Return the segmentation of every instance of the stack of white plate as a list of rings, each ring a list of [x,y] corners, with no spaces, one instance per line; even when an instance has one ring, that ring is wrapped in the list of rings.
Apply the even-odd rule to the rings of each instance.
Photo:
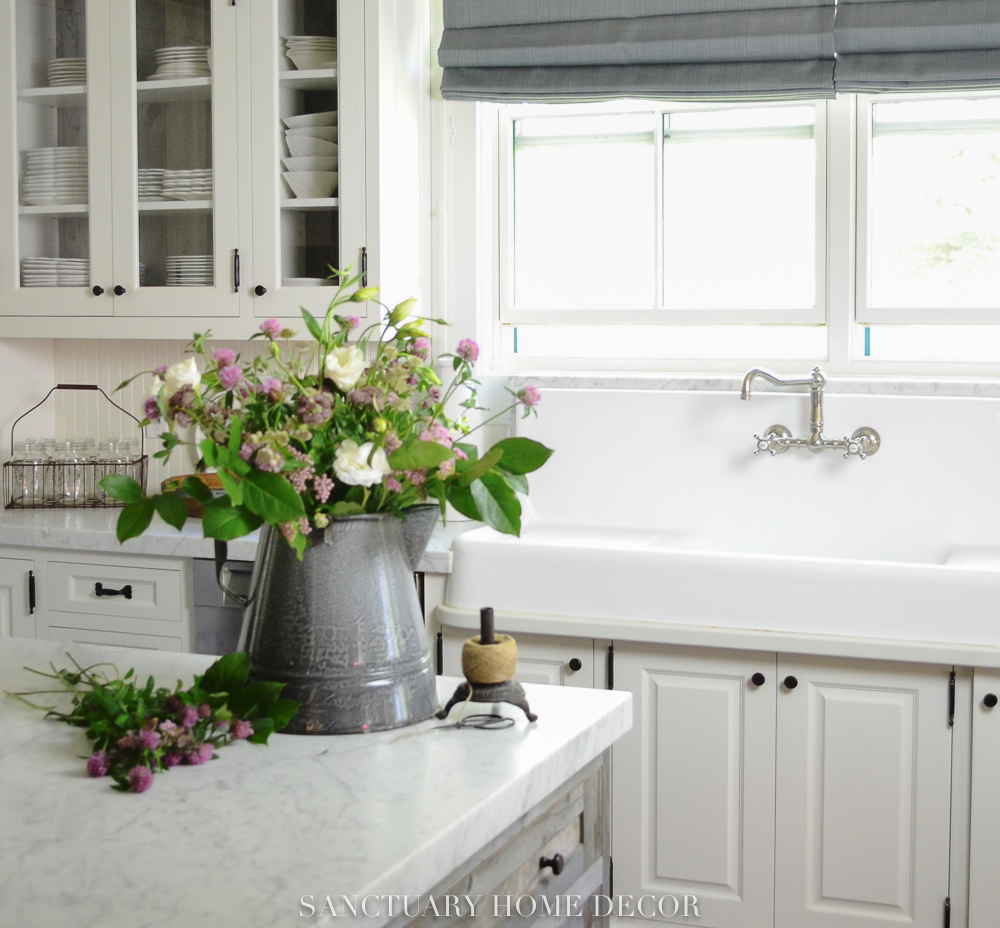
[[[284,118],[286,144],[292,157],[337,157],[338,153],[337,139],[338,135],[336,111],[325,112]]]
[[[87,84],[86,58],[65,58],[63,59],[53,59],[49,61],[47,70],[49,87]]]
[[[293,63],[298,70],[328,69],[336,67],[337,51],[337,41],[336,37],[316,36],[285,36],[284,40],[287,47],[286,55]]]
[[[89,259],[37,257],[26,257],[21,260],[21,286],[26,287],[85,286],[89,285]]]
[[[171,255],[166,258],[166,286],[212,286],[214,277],[214,257],[210,255]]]
[[[31,205],[57,205],[84,204],[88,202],[88,152],[86,147],[60,147],[28,150],[26,154],[26,167],[23,183],[24,202]]]
[[[140,201],[147,200],[163,200],[164,169],[155,168],[151,169],[140,169],[138,171],[138,197]]]
[[[149,76],[148,80],[168,80],[211,76],[211,70],[208,57],[209,47],[205,46],[192,46],[188,47],[172,47],[157,49],[155,53],[158,68],[155,74]]]
[[[146,264],[140,261],[139,264],[139,281],[140,287],[145,287],[147,284],[147,268]]]
[[[167,170],[163,171],[162,190],[161,196],[166,199],[181,200],[200,200],[211,199],[213,194],[213,169],[179,170]]]

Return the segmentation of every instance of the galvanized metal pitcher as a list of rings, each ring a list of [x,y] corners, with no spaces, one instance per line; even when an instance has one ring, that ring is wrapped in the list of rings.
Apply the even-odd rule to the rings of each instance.
[[[314,530],[302,561],[272,526],[263,526],[244,617],[240,646],[251,654],[251,679],[285,682],[284,696],[298,701],[302,707],[284,732],[303,734],[331,734],[376,731],[406,726],[430,718],[438,708],[434,674],[413,575],[439,516],[437,504],[411,507],[405,520],[388,513],[334,518],[325,530]],[[220,553],[217,545],[217,570],[221,574]]]

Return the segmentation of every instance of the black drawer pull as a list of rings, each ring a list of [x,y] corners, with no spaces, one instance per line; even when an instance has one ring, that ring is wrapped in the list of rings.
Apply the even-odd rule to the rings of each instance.
[[[565,863],[563,856],[559,853],[555,853],[551,858],[540,857],[539,868],[543,869],[547,867],[551,868],[554,875],[559,875],[563,871]]]
[[[107,589],[99,582],[95,582],[95,595],[99,597],[122,596],[126,599],[132,600],[132,585],[124,585],[121,590]]]
[[[992,693],[987,693],[983,700],[983,705],[988,708],[993,708],[997,706],[998,702],[998,698],[996,694]]]
[[[764,674],[759,672],[755,672],[751,678],[751,682],[754,686],[759,687],[764,685],[766,681],[766,678]]]
[[[583,665],[582,661],[578,658],[573,658],[568,662],[568,666],[571,671],[576,672],[580,671],[582,669]]]
[[[785,678],[783,682],[785,687],[789,690],[795,689],[798,685],[798,681],[796,677],[792,675],[790,675]]]

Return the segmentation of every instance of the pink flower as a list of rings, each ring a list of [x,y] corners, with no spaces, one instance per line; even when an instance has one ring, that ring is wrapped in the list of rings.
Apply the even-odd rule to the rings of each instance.
[[[454,440],[450,431],[438,422],[434,422],[430,427],[422,431],[419,437],[421,441],[426,441],[435,442],[442,445],[447,448],[451,448]]]
[[[244,375],[241,367],[233,365],[220,368],[218,373],[220,384],[226,391],[234,389],[242,380]]]
[[[428,397],[435,403],[440,403],[443,393],[442,388],[435,385],[430,387],[428,390]]]
[[[306,425],[319,425],[326,421],[332,415],[333,397],[330,393],[323,391],[312,396],[301,395],[297,401],[296,412]]]
[[[278,320],[271,318],[262,323],[259,327],[261,331],[265,333],[266,336],[272,339],[277,338],[282,328]]]
[[[182,711],[184,707],[182,700],[177,695],[171,695],[166,698],[164,702],[164,706],[170,713],[178,713]]]
[[[297,535],[298,527],[296,522],[288,522],[286,523],[280,523],[278,527],[288,542],[292,543]]]
[[[213,745],[208,742],[202,742],[193,746],[186,756],[187,762],[192,765],[199,765],[212,759],[214,751]]]
[[[288,475],[289,481],[295,489],[297,493],[301,494],[306,491],[306,483],[315,477],[315,468],[311,465],[292,472]]]
[[[236,359],[236,354],[234,351],[227,349],[218,349],[213,356],[220,369],[234,364]]]
[[[171,720],[167,719],[159,724],[159,728],[161,732],[169,732],[177,729],[177,725]]]
[[[137,765],[130,770],[128,774],[129,785],[134,792],[140,793],[149,789],[153,783],[153,774],[148,766],[141,765]]]
[[[313,487],[316,498],[322,504],[326,504],[335,485],[334,481],[327,474],[321,474],[313,479]]]
[[[87,762],[87,772],[90,777],[102,777],[106,775],[108,771],[108,759],[106,751],[100,750],[93,753]]]
[[[399,449],[402,445],[401,439],[394,433],[390,433],[386,435],[384,442],[384,449],[388,455]]]
[[[413,470],[411,471],[404,471],[406,476],[414,486],[419,486],[423,485],[426,479],[426,472],[422,470]]]
[[[277,402],[282,398],[283,394],[281,381],[276,378],[269,378],[258,386],[258,391],[267,395],[270,400]]]
[[[390,491],[398,493],[402,492],[402,486],[398,480],[393,477],[386,477],[384,481],[385,488]]]
[[[361,321],[359,316],[355,315],[349,315],[345,317],[345,321],[347,325],[348,330],[353,330],[359,327]]]
[[[171,750],[162,757],[161,761],[164,767],[169,768],[179,765],[183,760],[184,756],[181,751],[175,750]]]
[[[454,472],[456,464],[456,458],[450,458],[438,465],[437,470],[438,476],[444,478],[448,477]]]
[[[425,360],[429,357],[431,350],[431,343],[429,339],[424,337],[419,337],[414,340],[411,350],[413,354]]]
[[[146,729],[143,729],[139,734],[138,738],[140,747],[145,750],[155,750],[161,745],[161,736],[154,731]]]
[[[454,455],[455,453],[456,458],[463,460],[468,460],[468,456],[464,451],[457,447],[453,447]]]
[[[145,399],[144,412],[146,418],[153,421],[159,420],[161,417],[161,412],[157,398],[152,396]]]
[[[208,718],[212,713],[211,706],[206,703],[199,706],[198,709],[198,714],[201,719]]]
[[[265,446],[259,449],[254,460],[255,466],[260,470],[272,473],[277,473],[281,471],[284,463],[284,457],[271,446]]]
[[[181,714],[181,724],[183,728],[190,729],[194,727],[199,720],[198,708],[192,705],[186,705]]]
[[[257,450],[258,446],[247,442],[243,442],[239,451],[239,455],[241,459],[248,462],[255,451]]]
[[[464,339],[460,341],[456,351],[457,356],[463,360],[469,363],[475,362],[479,356],[479,347],[477,343],[470,339]]]
[[[192,423],[191,417],[187,412],[179,411],[172,417],[176,425],[181,428],[188,428]]]
[[[248,738],[255,733],[251,723],[245,720],[234,719],[231,728],[231,736],[233,740],[242,740]]]
[[[312,531],[312,527],[307,517],[302,517],[298,524],[300,533],[305,536],[309,535]]]
[[[166,373],[168,369],[168,365],[166,364],[155,367],[153,371],[155,375],[162,378]]]
[[[529,384],[517,392],[517,399],[527,407],[533,407],[537,406],[541,398],[541,392],[535,387]]]
[[[125,736],[117,740],[116,747],[121,751],[135,750],[139,745],[138,740],[133,732],[130,732]]]

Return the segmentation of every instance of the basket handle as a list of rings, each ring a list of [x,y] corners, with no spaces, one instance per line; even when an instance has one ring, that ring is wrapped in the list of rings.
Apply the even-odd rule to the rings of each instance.
[[[16,419],[11,427],[10,453],[13,458],[14,438],[15,428],[20,421],[45,403],[52,393],[58,390],[96,391],[101,393],[110,404],[133,420],[140,427],[140,420],[130,412],[113,401],[102,388],[95,384],[58,384],[51,388],[43,399]],[[143,428],[139,427],[141,448],[140,453],[141,458],[145,456],[144,441],[145,437]]]

